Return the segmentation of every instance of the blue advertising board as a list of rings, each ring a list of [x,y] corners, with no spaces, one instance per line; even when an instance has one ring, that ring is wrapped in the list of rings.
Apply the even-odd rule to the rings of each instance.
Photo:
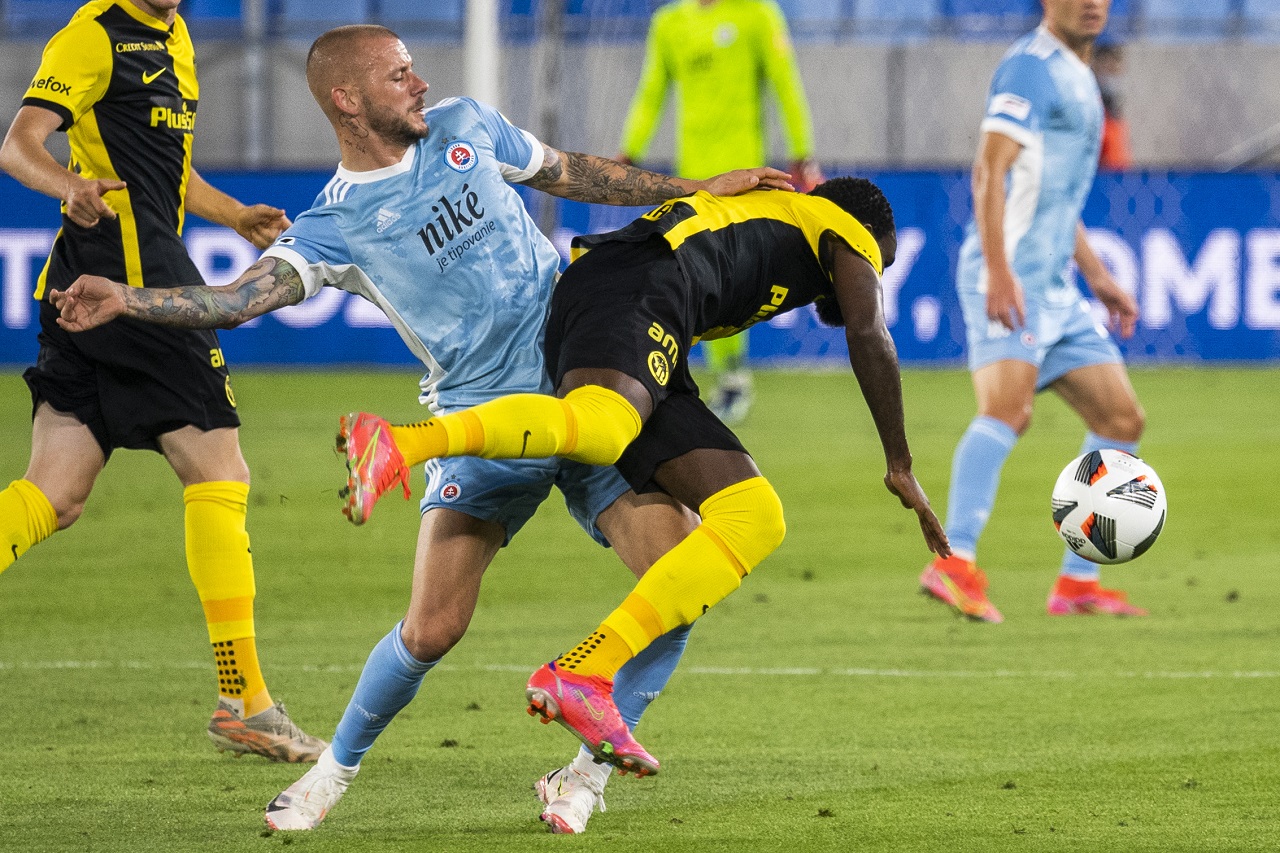
[[[1136,335],[1121,345],[1130,361],[1280,361],[1280,175],[1268,172],[1236,175],[1135,172],[1099,175],[1083,216],[1091,242],[1122,286],[1137,297],[1143,315]],[[953,286],[956,258],[972,205],[967,172],[869,172],[892,202],[899,231],[898,259],[883,278],[886,315],[903,363],[962,363],[965,335]],[[339,291],[329,289],[311,300],[221,334],[231,364],[410,365],[415,361],[384,317],[371,304]],[[17,366],[32,363],[36,353],[37,311],[30,294],[56,232],[57,204],[0,175],[0,365]],[[841,362],[848,356],[841,331],[821,327],[811,309],[800,309],[753,328],[749,354],[756,364]],[[207,173],[209,181],[242,199],[267,201],[295,213],[309,206],[330,175],[321,172],[265,173]],[[184,235],[194,259],[211,285],[228,283],[257,258],[257,252],[234,233],[190,217]],[[554,242],[565,251],[572,234],[619,227],[640,211],[556,201]]]

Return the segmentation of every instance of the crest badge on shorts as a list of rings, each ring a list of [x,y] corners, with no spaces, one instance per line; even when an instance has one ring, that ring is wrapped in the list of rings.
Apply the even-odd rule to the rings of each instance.
[[[665,353],[659,350],[656,350],[651,352],[648,358],[648,366],[651,373],[660,386],[664,386],[668,383],[670,376],[670,367],[668,359]]]
[[[451,481],[444,484],[440,490],[440,499],[444,502],[451,503],[456,501],[461,497],[462,491],[461,487],[456,481]]]

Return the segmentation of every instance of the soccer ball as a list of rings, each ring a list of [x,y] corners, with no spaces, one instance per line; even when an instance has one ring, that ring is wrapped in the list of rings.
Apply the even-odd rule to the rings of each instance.
[[[1058,477],[1052,492],[1052,518],[1059,535],[1076,554],[1092,562],[1103,564],[1123,563],[1142,555],[1151,547],[1161,532],[1166,518],[1167,504],[1164,487],[1154,470],[1139,458],[1120,450],[1104,449],[1087,453],[1070,462]]]

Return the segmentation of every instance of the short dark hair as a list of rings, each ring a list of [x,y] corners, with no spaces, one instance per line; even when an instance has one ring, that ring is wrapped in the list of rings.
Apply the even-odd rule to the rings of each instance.
[[[861,223],[877,241],[887,235],[897,235],[891,206],[881,190],[872,182],[863,178],[841,177],[828,180],[816,186],[808,194],[830,200]],[[844,325],[844,319],[839,305],[833,294],[816,298],[814,305],[820,321],[827,326],[840,327]]]
[[[810,195],[825,198],[835,203],[865,226],[876,240],[896,232],[892,208],[881,190],[868,179],[854,177],[839,177],[822,182],[809,191]]]

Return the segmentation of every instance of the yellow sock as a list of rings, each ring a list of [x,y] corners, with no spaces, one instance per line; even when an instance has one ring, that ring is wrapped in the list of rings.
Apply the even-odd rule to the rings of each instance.
[[[12,482],[0,494],[0,549],[0,572],[4,571],[31,547],[52,535],[57,529],[57,517],[56,512],[45,495],[30,481],[20,479]]]
[[[609,615],[593,635],[557,661],[558,665],[579,673],[612,678],[619,668],[660,635],[680,625],[688,625],[737,588],[744,577],[781,543],[786,531],[780,500],[766,479],[757,477],[735,484],[708,498],[699,510],[703,523],[660,559],[644,575],[619,608]]]
[[[634,407],[623,396],[600,386],[586,385],[571,392],[563,399],[537,394],[513,394],[418,424],[391,427],[392,436],[409,467],[437,457],[467,455],[489,458],[538,458],[559,456],[590,464],[613,464],[628,444],[639,434],[642,423]]]
[[[253,606],[256,591],[248,536],[245,527],[249,485],[233,481],[195,483],[184,490],[186,549],[189,572],[202,604],[219,674],[219,696],[249,716],[269,708],[272,701],[261,672],[256,651]]]

